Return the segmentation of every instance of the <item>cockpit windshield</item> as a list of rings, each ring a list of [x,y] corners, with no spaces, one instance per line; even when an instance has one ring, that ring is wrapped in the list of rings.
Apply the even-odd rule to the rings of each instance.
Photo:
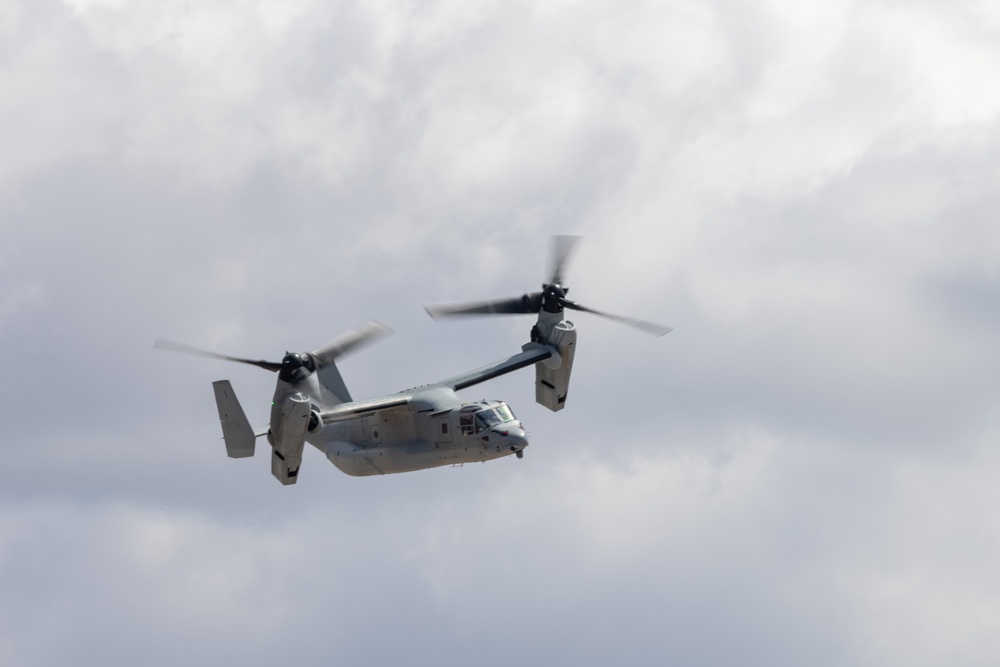
[[[502,404],[496,408],[484,409],[476,413],[476,418],[477,432],[489,429],[500,424],[516,420],[515,419],[512,412],[506,404]]]
[[[505,404],[502,404],[496,408],[496,409],[501,418],[503,422],[507,422],[514,421],[515,417],[509,407]]]

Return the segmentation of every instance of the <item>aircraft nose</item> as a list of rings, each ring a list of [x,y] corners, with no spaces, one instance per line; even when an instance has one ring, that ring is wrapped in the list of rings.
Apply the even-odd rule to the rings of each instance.
[[[523,427],[517,426],[512,426],[508,429],[507,442],[510,450],[514,452],[520,452],[529,444],[526,432]]]

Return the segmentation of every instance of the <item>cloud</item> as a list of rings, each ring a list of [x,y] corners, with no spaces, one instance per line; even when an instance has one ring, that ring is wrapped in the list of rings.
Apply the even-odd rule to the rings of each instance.
[[[373,662],[577,663],[680,661],[701,664],[990,664],[996,652],[995,501],[997,232],[996,15],[986,4],[712,3],[372,3],[144,4],[76,1],[5,5],[0,130],[0,323],[6,464],[0,475],[0,656],[12,664],[190,660],[369,664]],[[658,340],[579,312],[580,342],[567,410],[552,415],[534,403],[530,374],[509,376],[466,394],[505,398],[531,430],[526,458],[376,479],[348,479],[310,449],[298,486],[278,487],[262,457],[234,463],[223,454],[208,382],[229,377],[255,423],[266,419],[272,378],[259,370],[153,351],[159,335],[232,354],[268,358],[316,345],[371,316],[387,321],[398,335],[344,362],[343,373],[356,396],[371,396],[438,379],[502,357],[525,339],[529,318],[435,325],[420,303],[520,294],[544,280],[550,233],[585,234],[568,274],[573,298],[599,309],[672,324],[677,330]]]

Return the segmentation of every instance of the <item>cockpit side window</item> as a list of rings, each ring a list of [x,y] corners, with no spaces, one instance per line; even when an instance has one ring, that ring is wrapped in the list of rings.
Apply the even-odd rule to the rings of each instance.
[[[460,413],[460,428],[462,435],[472,435],[475,429],[473,422],[474,422],[474,418],[479,409],[478,407],[472,406],[465,406]]]

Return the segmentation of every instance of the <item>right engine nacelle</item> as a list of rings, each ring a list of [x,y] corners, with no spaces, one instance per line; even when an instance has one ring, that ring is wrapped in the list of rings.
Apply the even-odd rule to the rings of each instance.
[[[576,331],[572,322],[563,320],[553,328],[546,343],[556,348],[559,356],[536,364],[536,399],[538,403],[553,411],[559,411],[564,407],[567,396],[575,351]]]

